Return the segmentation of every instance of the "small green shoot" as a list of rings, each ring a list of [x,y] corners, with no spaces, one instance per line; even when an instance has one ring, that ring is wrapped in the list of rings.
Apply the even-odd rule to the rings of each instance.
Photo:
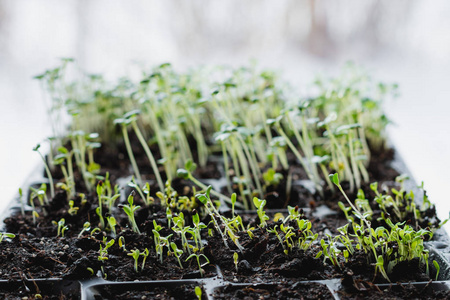
[[[131,226],[133,231],[140,234],[140,231],[137,224],[136,223],[134,213],[141,207],[139,206],[134,205],[134,201],[133,201],[135,193],[132,191],[129,196],[128,199],[128,205],[123,205],[122,207],[124,211],[127,215]]]
[[[195,295],[197,296],[198,300],[201,300],[202,296],[202,291],[201,287],[197,286],[195,288]]]
[[[439,276],[440,268],[440,267],[436,260],[433,260],[433,264],[436,269],[436,272],[435,281],[437,281]]]
[[[2,242],[5,237],[12,239],[15,238],[15,234],[9,233],[0,233],[0,243]]]

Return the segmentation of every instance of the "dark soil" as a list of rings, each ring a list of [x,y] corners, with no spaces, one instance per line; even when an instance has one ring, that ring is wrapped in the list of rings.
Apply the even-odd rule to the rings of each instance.
[[[177,300],[190,300],[197,299],[195,292],[195,284],[174,285],[170,286],[150,285],[143,284],[139,285],[133,285],[128,287],[126,292],[123,285],[105,285],[94,294],[94,300],[104,300],[137,299],[141,300],[148,299]],[[202,292],[202,299],[206,299],[204,290]]]
[[[80,299],[79,290],[79,286],[75,284],[71,284],[66,282],[56,281],[26,281],[28,282],[19,281],[5,282],[0,282],[0,299],[17,300],[33,300],[37,299],[52,300],[73,300]]]
[[[303,300],[312,299],[333,299],[333,296],[325,284],[313,283],[303,283],[287,281],[279,284],[269,285],[271,284],[263,284],[240,286],[228,285],[215,291],[214,295],[215,299],[244,299],[248,300],[255,299],[305,299]]]
[[[390,286],[379,287],[366,282],[360,282],[354,286],[357,286],[344,291],[338,291],[339,295],[342,300],[380,300],[380,299],[384,300],[391,299],[397,300],[428,299],[450,299],[450,290],[447,290],[438,283],[420,284],[412,284],[398,285],[394,284]]]

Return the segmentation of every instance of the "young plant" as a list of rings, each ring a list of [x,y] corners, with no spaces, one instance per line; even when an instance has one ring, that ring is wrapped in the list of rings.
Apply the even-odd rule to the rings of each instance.
[[[182,249],[178,249],[177,245],[173,242],[171,242],[170,245],[172,252],[176,258],[178,262],[181,269],[183,269],[183,267],[180,258],[184,252],[183,251]]]
[[[266,214],[264,210],[265,204],[266,204],[266,200],[262,200],[255,197],[253,198],[253,203],[257,209],[257,213],[260,220],[260,226],[264,228],[265,227],[267,226],[267,222],[265,221],[269,220],[269,218]]]
[[[129,254],[128,252],[127,255],[132,257],[134,260],[134,268],[136,272],[139,272],[138,267],[138,260],[141,254],[141,252],[137,249],[133,249],[135,250],[131,250]]]
[[[127,126],[131,123],[130,119],[123,118],[119,118],[114,120],[114,124],[120,124],[121,127],[124,140],[128,155],[136,177],[139,184],[142,184],[142,178],[138,167],[133,153],[130,141],[128,134]]]
[[[203,266],[210,263],[209,259],[203,254],[193,253],[184,261],[188,262],[187,261],[195,257],[198,265],[201,277],[203,277],[203,276],[205,272],[202,268],[202,266]],[[201,265],[200,261],[201,258],[205,258],[203,259],[207,262],[202,264]]]
[[[234,243],[238,249],[242,252],[244,248],[239,244],[238,236],[234,234],[233,230],[229,227],[228,223],[224,217],[220,214],[210,198],[210,193],[213,186],[208,186],[205,193],[200,193],[196,195],[197,199],[203,204],[206,211],[210,215],[215,228],[220,234],[225,245],[225,246],[229,248],[226,238],[219,225],[216,218],[218,218],[225,227],[225,231]]]
[[[435,279],[437,282],[439,274],[440,270],[440,267],[436,260],[433,260],[433,265],[434,265],[436,269],[436,274]]]
[[[239,256],[237,252],[234,252],[233,254],[233,258],[236,271],[237,273],[238,271],[238,265],[239,261],[237,260],[239,260]]]
[[[108,249],[112,246],[114,245],[115,241],[116,240],[112,239],[108,242],[107,243],[105,238],[103,242],[104,246],[100,245],[100,248],[98,252],[99,254],[97,259],[103,263],[104,263],[105,260],[108,260]],[[101,271],[104,279],[108,278],[107,277],[107,275],[104,271],[104,268],[102,264],[101,269]]]
[[[146,154],[149,160],[158,184],[160,191],[164,190],[164,185],[162,180],[160,174],[156,161],[148,145],[148,144],[143,135],[137,124],[137,115],[140,114],[140,110],[134,110],[127,113],[123,116],[123,119],[127,120],[126,124],[130,123],[139,141],[143,147]],[[140,180],[140,181],[142,185],[142,181]]]
[[[19,195],[19,200],[21,207],[21,212],[22,216],[25,216],[25,213],[23,199],[23,193],[22,188],[20,188],[18,189]]]
[[[46,160],[39,150],[40,146],[40,144],[37,144],[33,149],[33,151],[35,151],[38,153],[42,160],[43,161],[46,173],[49,180],[51,195],[52,198],[54,198],[55,194],[53,182],[53,178],[49,167]]]
[[[78,235],[78,238],[81,238],[84,233],[90,230],[91,226],[90,228],[91,225],[90,222],[86,222],[83,224],[83,228]]]
[[[15,234],[9,233],[1,233],[0,231],[0,243],[2,242],[5,237],[12,239],[15,238]]]
[[[65,219],[63,218],[61,218],[60,221],[56,222],[57,221],[52,221],[53,224],[57,226],[57,236],[60,237],[58,236],[64,237],[64,233],[68,228],[69,227],[65,225]]]
[[[68,198],[74,197],[76,193],[75,184],[74,170],[72,160],[73,154],[73,150],[69,151],[66,147],[59,147],[58,150],[61,153],[54,157],[54,165],[61,165],[61,169],[65,178],[65,183],[66,191],[68,194]],[[67,164],[67,169],[66,167],[64,164]]]
[[[140,234],[140,231],[137,224],[136,223],[134,213],[141,207],[139,206],[134,205],[134,201],[133,201],[135,193],[132,191],[129,196],[128,199],[128,205],[122,205],[122,207],[124,211],[127,215],[129,220],[130,225],[132,226],[132,230],[137,233]]]
[[[201,287],[197,286],[195,288],[195,295],[197,296],[198,300],[201,300],[202,298],[202,291]]]
[[[112,216],[108,216],[110,217],[106,217],[109,227],[111,231],[111,237],[114,238],[116,237],[116,231],[115,227],[117,226],[117,222],[115,218]]]

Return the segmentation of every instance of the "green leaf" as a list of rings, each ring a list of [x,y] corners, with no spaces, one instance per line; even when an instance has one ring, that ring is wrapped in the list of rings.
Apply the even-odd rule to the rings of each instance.
[[[189,172],[187,170],[183,169],[181,169],[181,168],[177,170],[177,176],[180,178],[184,179],[188,179],[189,177]]]
[[[339,183],[339,178],[338,173],[333,173],[335,174],[330,174],[329,176],[333,183],[337,186],[341,185]]]
[[[206,205],[208,199],[206,195],[204,194],[197,194],[196,196],[199,201],[203,204]]]

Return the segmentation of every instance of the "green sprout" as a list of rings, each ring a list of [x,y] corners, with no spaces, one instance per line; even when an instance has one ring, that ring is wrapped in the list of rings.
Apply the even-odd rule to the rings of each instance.
[[[98,258],[98,260],[104,263],[105,260],[108,260],[108,249],[114,245],[115,241],[116,240],[112,239],[108,242],[104,239],[103,244],[104,242],[104,248],[101,244],[100,246]],[[102,264],[101,269],[101,271],[104,278],[105,280],[107,276],[108,275],[104,272],[104,268]]]
[[[116,237],[116,231],[115,226],[116,228],[117,223],[116,219],[112,216],[108,217],[106,217],[109,227],[111,231],[111,237],[114,238]]]
[[[212,186],[208,186],[205,193],[200,193],[196,195],[197,199],[203,204],[205,209],[210,216],[214,225],[216,229],[220,234],[225,246],[229,248],[227,241],[224,234],[221,229],[217,221],[217,217],[225,227],[225,231],[240,251],[242,252],[243,248],[240,244],[238,240],[238,236],[234,234],[233,230],[228,226],[228,222],[225,219],[219,212],[213,203],[210,197],[211,189],[212,191]]]
[[[118,244],[120,248],[123,248],[121,249],[125,252],[127,251],[125,245],[126,245],[125,238],[122,236],[120,236],[118,240]]]
[[[80,237],[86,232],[90,230],[91,226],[90,222],[86,222],[83,224],[83,228],[78,235],[78,238],[82,238]]]
[[[12,239],[15,238],[15,234],[9,233],[1,233],[0,231],[0,243],[2,242],[5,237]]]
[[[189,260],[195,257],[198,265],[201,276],[202,278],[205,272],[202,268],[202,267],[210,262],[208,258],[203,254],[192,253],[185,261],[187,262]],[[206,263],[202,264],[200,262],[201,257],[202,259],[203,257],[205,261],[206,259]]]
[[[141,254],[141,252],[137,249],[133,249],[135,250],[131,250],[127,255],[132,257],[134,260],[134,268],[136,272],[139,272],[138,267],[138,260]]]
[[[237,252],[234,252],[233,254],[233,258],[235,266],[236,272],[238,272],[238,264],[239,256]]]
[[[198,300],[201,300],[202,296],[202,291],[201,287],[197,286],[195,288],[195,295],[197,296]]]
[[[439,274],[440,270],[440,267],[436,260],[433,260],[433,265],[434,265],[436,269],[436,274],[435,279],[437,282]],[[0,241],[1,243],[1,239]]]
[[[183,253],[184,253],[182,249],[178,249],[177,245],[173,242],[172,243],[171,241],[170,246],[174,255],[177,259],[178,262],[181,269],[183,269],[183,267],[180,258]]]
[[[76,215],[79,209],[79,207],[75,207],[74,205],[74,201],[72,200],[70,200],[69,203],[69,209],[68,211],[69,215],[74,216]]]
[[[257,213],[260,220],[260,226],[262,227],[266,227],[267,223],[266,221],[270,219],[269,218],[266,214],[264,210],[264,207],[266,203],[266,200],[261,200],[256,197],[253,198],[253,203],[257,209]]]
[[[22,216],[25,216],[25,213],[23,199],[23,193],[22,188],[20,188],[18,189],[19,195],[19,200],[21,207],[21,212]]]
[[[57,221],[52,221],[53,224],[57,226],[57,236],[59,236],[64,237],[64,233],[68,228],[69,227],[65,225],[65,219],[63,218],[61,218],[60,221],[56,222]]]
[[[43,161],[46,173],[49,180],[51,195],[52,198],[54,198],[55,194],[53,182],[53,178],[51,172],[49,168],[46,160],[39,150],[40,146],[40,144],[37,144],[33,149],[33,151],[35,151],[38,153],[42,160]]]
[[[135,193],[132,191],[129,196],[128,199],[128,205],[123,205],[122,207],[124,211],[127,215],[131,226],[132,226],[133,231],[139,234],[140,234],[140,231],[136,223],[134,213],[141,207],[139,206],[134,205],[134,201],[133,201]]]

